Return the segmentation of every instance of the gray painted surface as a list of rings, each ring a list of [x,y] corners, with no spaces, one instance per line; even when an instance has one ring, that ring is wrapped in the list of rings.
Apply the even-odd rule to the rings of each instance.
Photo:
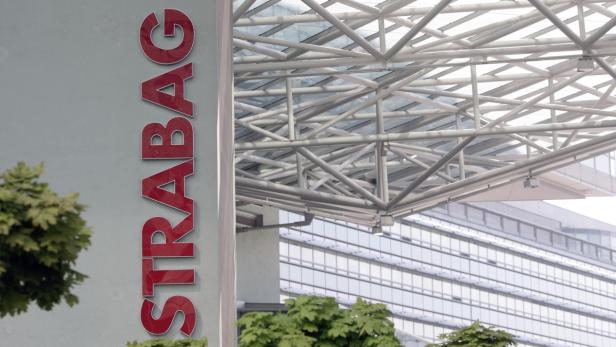
[[[175,115],[171,111],[140,101],[140,83],[170,69],[152,64],[141,52],[137,32],[144,17],[154,10],[162,20],[162,8],[177,8],[189,13],[197,29],[196,43],[187,61],[195,63],[195,76],[187,84],[186,95],[196,103],[195,131],[196,175],[188,180],[188,194],[196,200],[196,231],[187,237],[197,244],[198,258],[156,263],[158,268],[197,268],[197,286],[174,286],[156,290],[156,303],[171,295],[187,295],[198,307],[197,335],[207,334],[212,346],[218,346],[219,289],[219,240],[217,208],[217,103],[218,73],[215,1],[164,1],[26,0],[14,1],[2,0],[0,4],[0,77],[4,86],[0,95],[0,171],[11,167],[21,160],[32,164],[44,161],[46,166],[45,180],[60,193],[81,192],[81,201],[90,206],[85,216],[94,231],[92,248],[79,259],[78,269],[91,277],[76,291],[82,302],[71,310],[64,305],[46,313],[32,306],[27,314],[0,320],[0,345],[26,347],[121,347],[127,340],[147,338],[140,322],[141,291],[140,240],[141,227],[147,219],[159,215],[178,223],[182,215],[140,197],[140,180],[176,163],[166,161],[154,163],[140,161],[140,136],[142,128],[149,122],[165,123]],[[171,331],[179,331],[177,323]]]
[[[250,231],[237,234],[237,300],[250,303],[276,303],[280,302],[279,245],[279,232],[277,228],[268,230]],[[263,215],[263,222],[265,226],[279,223],[278,210],[273,208],[256,208],[252,211]]]

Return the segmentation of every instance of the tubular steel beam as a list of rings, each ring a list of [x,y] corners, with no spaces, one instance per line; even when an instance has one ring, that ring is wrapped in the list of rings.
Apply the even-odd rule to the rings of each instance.
[[[521,170],[523,175],[527,175],[528,169],[531,168],[535,171],[542,167],[547,167],[564,159],[569,159],[569,165],[579,160],[575,157],[587,152],[594,150],[599,150],[598,154],[604,151],[614,150],[616,147],[616,133],[611,135],[591,140],[586,143],[570,146],[560,151],[551,153],[515,163],[508,167],[492,170],[483,174],[476,175],[466,180],[453,183],[446,186],[439,187],[426,192],[401,201],[401,205],[417,203],[430,198],[434,199],[441,195],[446,194],[450,196],[444,199],[446,200],[453,196],[454,192],[467,189],[471,192],[475,185],[489,185],[490,180],[506,174],[512,175],[515,170]]]
[[[329,137],[314,139],[307,139],[292,141],[275,141],[247,143],[240,143],[236,144],[236,150],[268,149],[291,148],[299,148],[313,146],[354,144],[365,144],[375,142],[387,142],[417,140],[434,139],[449,139],[459,137],[476,137],[488,135],[497,135],[540,132],[551,131],[563,131],[579,129],[591,129],[616,128],[616,120],[604,120],[600,121],[574,122],[570,123],[537,124],[528,126],[511,126],[500,128],[491,128],[448,130],[401,133],[393,134],[395,133],[365,135],[343,136]]]
[[[354,41],[368,52],[378,59],[382,59],[382,54],[373,46],[360,35],[351,28],[344,23],[317,2],[314,0],[301,0],[309,7],[336,27],[347,36]]]
[[[328,173],[336,178],[350,187],[359,194],[370,201],[371,201],[378,207],[383,209],[387,206],[382,200],[375,196],[364,188],[334,168],[333,168],[326,162],[306,149],[301,147],[297,149],[300,154],[305,157]]]
[[[383,55],[383,59],[386,61],[390,59],[402,49],[406,45],[435,17],[453,0],[440,0],[430,11],[397,42]]]
[[[459,3],[448,0],[435,1],[435,6],[418,6],[414,0],[385,0],[375,5],[356,0],[297,0],[297,6],[289,1],[269,1],[240,0],[234,13],[236,148],[237,197],[240,201],[261,204],[366,224],[376,224],[383,213],[400,217],[451,199],[459,199],[519,180],[531,170],[535,175],[616,148],[616,96],[612,95],[616,84],[616,34],[610,34],[616,24],[616,15],[611,8],[616,0],[573,2],[569,0],[506,0],[490,2]],[[302,23],[311,23],[310,30],[302,32]],[[295,13],[273,17],[270,13]],[[593,21],[592,31],[585,27]]]
[[[236,23],[236,27],[271,25],[323,22],[325,19],[319,15],[313,14],[301,14],[299,15],[277,16],[269,16],[246,18],[242,18]],[[527,1],[503,1],[499,2],[480,2],[464,4],[454,4],[444,8],[440,13],[454,13],[480,11],[501,10],[532,7],[531,3]],[[399,17],[420,16],[428,14],[434,7],[410,7],[383,14],[384,18]],[[356,11],[354,12],[343,12],[331,13],[340,20],[367,19],[374,18],[374,14],[367,12]],[[571,0],[547,0],[543,2],[549,6],[565,4],[571,4]],[[585,0],[584,3],[595,4],[605,3],[607,0]]]

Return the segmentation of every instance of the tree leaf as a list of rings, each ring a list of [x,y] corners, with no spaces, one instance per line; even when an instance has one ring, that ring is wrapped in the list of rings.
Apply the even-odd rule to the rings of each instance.
[[[70,306],[78,303],[77,297],[71,292],[75,286],[83,282],[86,276],[72,269],[79,254],[90,245],[91,232],[80,215],[84,208],[77,201],[75,194],[63,197],[52,191],[46,183],[39,182],[39,178],[43,171],[43,164],[31,168],[22,162],[15,167],[0,174],[0,250],[0,317],[26,312],[30,303],[35,302],[41,309],[50,310],[64,299]]]
[[[347,310],[342,310],[333,298],[313,296],[301,296],[285,302],[288,312],[284,313],[249,313],[241,317],[238,322],[241,332],[239,340],[239,347],[369,347],[401,347],[400,343],[394,335],[395,331],[393,324],[389,319],[391,314],[384,305],[369,303],[360,299],[357,303]]]

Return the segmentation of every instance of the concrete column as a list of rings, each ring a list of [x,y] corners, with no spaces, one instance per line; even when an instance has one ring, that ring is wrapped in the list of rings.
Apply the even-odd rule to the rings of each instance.
[[[280,299],[279,281],[280,277],[279,270],[279,238],[278,229],[242,232],[237,235],[237,300],[242,302],[259,303],[278,303]],[[251,213],[263,214],[263,225],[279,224],[279,216],[278,209],[266,207],[249,209]]]

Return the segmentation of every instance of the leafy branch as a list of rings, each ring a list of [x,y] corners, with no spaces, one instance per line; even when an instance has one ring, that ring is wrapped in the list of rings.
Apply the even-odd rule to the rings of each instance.
[[[63,197],[52,191],[47,184],[38,181],[44,166],[29,167],[23,163],[19,163],[16,167],[0,174],[0,317],[26,312],[30,303],[35,302],[41,309],[50,310],[62,300],[71,306],[77,304],[78,298],[70,291],[73,287],[83,282],[87,276],[75,270],[74,266],[80,252],[89,246],[91,233],[81,215],[86,207],[77,202],[78,194],[70,194]]]
[[[472,325],[446,334],[441,334],[438,338],[444,342],[429,345],[426,347],[499,347],[518,346],[514,339],[513,335],[505,331],[483,326],[479,321],[475,321]]]
[[[286,301],[288,313],[270,313],[258,312],[246,314],[237,323],[242,330],[238,347],[336,347],[340,346],[357,347],[402,347],[395,335],[395,329],[393,324],[389,319],[391,314],[384,304],[372,304],[360,299],[348,309],[341,309],[333,298],[310,296],[302,296]]]

